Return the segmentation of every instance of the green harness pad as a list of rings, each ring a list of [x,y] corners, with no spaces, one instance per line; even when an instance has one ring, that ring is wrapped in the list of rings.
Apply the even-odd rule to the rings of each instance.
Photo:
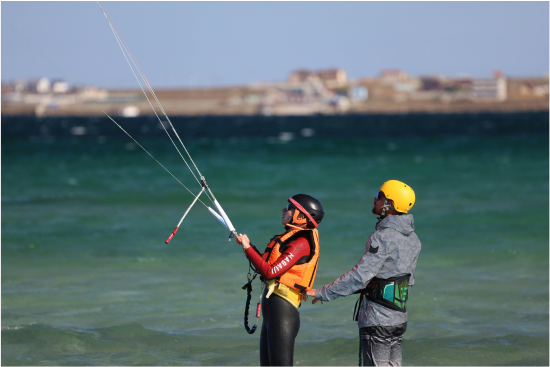
[[[410,277],[410,273],[399,277],[394,277],[387,279],[373,278],[369,283],[365,289],[365,297],[369,300],[387,307],[391,309],[403,312],[406,312],[406,302],[408,298],[408,290]]]

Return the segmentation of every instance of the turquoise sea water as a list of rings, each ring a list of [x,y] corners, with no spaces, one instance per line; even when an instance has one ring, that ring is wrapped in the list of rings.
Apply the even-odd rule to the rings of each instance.
[[[377,189],[387,179],[399,179],[411,185],[418,196],[412,212],[422,248],[409,305],[409,322],[403,345],[404,365],[549,365],[549,317],[548,114],[522,115],[462,116],[445,128],[445,117],[431,117],[429,124],[418,116],[399,117],[399,122],[369,122],[307,118],[255,123],[235,119],[182,123],[177,127],[194,159],[239,232],[247,233],[257,247],[262,248],[273,234],[281,233],[280,214],[288,196],[303,192],[319,198],[327,213],[320,229],[321,253],[315,288],[329,283],[351,268],[364,252],[365,243],[377,220],[370,212]],[[200,202],[193,208],[169,246],[164,243],[192,200],[192,195],[127,138],[111,132],[109,122],[82,119],[46,120],[2,119],[2,365],[259,365],[259,332],[248,336],[243,325],[247,263],[240,249]],[[295,365],[357,365],[358,329],[352,318],[355,295],[324,304],[308,302],[300,307],[301,325],[295,349]],[[158,135],[154,124],[120,121],[138,134],[138,141],[197,194],[199,187],[166,136]],[[259,281],[254,282],[253,305],[259,296]],[[392,123],[408,127],[392,134]],[[74,126],[89,126],[84,135]]]

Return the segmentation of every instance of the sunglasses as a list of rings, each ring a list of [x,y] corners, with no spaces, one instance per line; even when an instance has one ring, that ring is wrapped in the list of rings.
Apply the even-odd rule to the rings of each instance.
[[[380,191],[379,191],[376,196],[375,199],[376,200],[377,200],[381,197],[385,197],[385,195]]]

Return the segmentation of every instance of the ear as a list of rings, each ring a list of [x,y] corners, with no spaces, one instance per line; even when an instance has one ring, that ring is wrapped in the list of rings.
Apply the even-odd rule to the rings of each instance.
[[[304,214],[299,211],[296,211],[293,215],[293,219],[294,223],[299,224],[303,224],[307,223],[307,221]]]

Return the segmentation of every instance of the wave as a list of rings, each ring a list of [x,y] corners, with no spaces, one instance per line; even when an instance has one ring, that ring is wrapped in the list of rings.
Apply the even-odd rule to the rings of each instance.
[[[241,330],[209,331],[200,335],[188,335],[148,329],[138,324],[124,325],[87,330],[65,329],[43,324],[33,323],[28,325],[2,326],[2,365],[235,365],[253,365],[259,363],[259,333],[249,336]],[[404,365],[549,365],[548,335],[534,336],[511,334],[497,337],[477,338],[467,335],[429,339],[425,338],[407,339],[405,334],[403,345]],[[358,338],[335,338],[324,341],[301,342],[298,336],[295,352],[295,365],[353,365],[357,362],[358,348]]]

